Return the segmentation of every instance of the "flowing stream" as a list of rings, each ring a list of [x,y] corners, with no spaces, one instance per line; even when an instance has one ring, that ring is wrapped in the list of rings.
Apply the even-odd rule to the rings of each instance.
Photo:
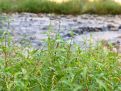
[[[46,39],[48,30],[51,31],[51,35],[53,36],[57,33],[59,33],[65,40],[65,41],[70,39],[70,38],[74,40],[77,43],[81,43],[86,40],[87,41],[91,39],[95,42],[102,40],[114,41],[120,41],[121,39],[121,16],[119,15],[104,15],[106,16],[90,15],[87,14],[75,16],[69,15],[63,15],[45,14],[38,14],[26,13],[22,13],[20,14],[16,13],[14,14],[1,14],[2,18],[0,19],[0,27],[1,31],[3,31],[8,30],[14,38],[14,40],[18,43],[23,44],[27,42],[28,41],[35,47],[39,47],[43,45],[43,39]],[[6,18],[3,24],[2,20],[3,21],[4,20],[3,18]],[[73,36],[70,34],[73,33]],[[23,42],[24,41],[26,42]]]

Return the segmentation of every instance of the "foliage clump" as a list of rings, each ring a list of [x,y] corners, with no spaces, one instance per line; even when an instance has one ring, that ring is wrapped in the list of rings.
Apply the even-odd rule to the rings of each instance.
[[[88,0],[69,0],[68,2],[56,3],[58,2],[53,2],[49,0],[0,0],[0,11],[3,12],[23,12],[40,13],[48,13],[65,14],[73,14],[73,15],[86,13],[97,14],[121,14],[121,4],[118,3],[113,0],[95,0],[92,2],[91,2]]]
[[[61,37],[57,34],[56,38],[52,38],[49,36],[46,42],[47,44],[47,48],[41,49],[34,49],[30,47],[25,48],[14,45],[16,44],[12,44],[11,38],[6,38],[6,32],[5,34],[0,40],[0,90],[3,91],[120,91],[121,89],[121,64],[119,61],[120,57],[115,53],[109,50],[104,50],[104,49],[101,45],[101,44],[94,48],[95,47],[90,47],[90,48],[86,50],[82,50],[80,47],[75,44],[64,42]]]

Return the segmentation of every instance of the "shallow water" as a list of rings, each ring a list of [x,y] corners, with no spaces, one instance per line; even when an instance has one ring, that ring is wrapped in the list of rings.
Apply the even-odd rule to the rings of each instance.
[[[76,41],[80,41],[93,39],[95,41],[108,40],[112,40],[117,38],[121,36],[121,31],[106,31],[102,32],[93,32],[85,34],[79,35],[74,38]]]
[[[73,39],[76,43],[81,43],[85,41],[90,41],[90,39],[94,41],[95,42],[102,40],[107,40],[111,41],[111,40],[115,41],[119,40],[120,42],[121,30],[121,16],[119,15],[109,15],[105,16],[91,15],[82,15],[78,16],[64,15],[43,14],[36,14],[27,13],[23,13],[19,14],[3,14],[3,16],[7,16],[8,18],[8,20],[3,27],[2,26],[0,22],[0,26],[1,28],[5,28],[4,30],[8,30],[13,36],[16,42],[24,43],[20,41],[27,40],[31,42],[34,47],[37,47],[42,45],[42,40],[47,38],[47,34],[48,30],[51,30],[53,38],[55,34],[56,33],[60,33],[60,34],[65,40],[72,39],[71,32],[75,33],[74,34]]]

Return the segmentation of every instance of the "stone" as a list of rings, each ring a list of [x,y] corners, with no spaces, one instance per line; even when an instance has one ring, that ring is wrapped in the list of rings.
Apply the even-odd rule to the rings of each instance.
[[[73,33],[80,34],[78,35],[83,34],[83,30],[81,29],[77,29],[73,31],[75,32]]]
[[[71,37],[73,36],[69,33],[65,35],[63,36],[65,37]]]
[[[33,40],[37,39],[36,38],[35,36],[32,36],[28,39]]]
[[[80,21],[78,21],[77,24],[82,24],[82,22]]]
[[[48,30],[49,28],[49,24],[48,26],[45,26],[41,29],[44,30]]]
[[[117,28],[120,29],[121,29],[121,25]]]
[[[41,46],[42,45],[40,41],[36,40],[34,40],[33,39],[32,44],[36,44],[37,46]]]
[[[111,31],[118,31],[118,27],[114,26],[116,25],[108,24],[107,26],[110,32]]]

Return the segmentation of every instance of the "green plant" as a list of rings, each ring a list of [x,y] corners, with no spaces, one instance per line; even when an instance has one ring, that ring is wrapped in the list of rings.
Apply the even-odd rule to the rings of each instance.
[[[3,11],[8,12],[12,10],[12,4],[10,0],[1,1],[1,0],[0,1],[0,12],[5,12]]]
[[[69,0],[68,2],[64,2],[60,3],[52,2],[49,0],[23,0],[25,1],[21,0],[0,0],[0,11],[3,12],[24,12],[41,13],[49,13],[66,14],[75,14],[73,15],[78,14],[88,13],[97,14],[121,14],[121,5],[113,0],[95,0],[92,2],[87,1],[89,0]]]
[[[88,13],[101,14],[120,14],[121,12],[120,13],[121,9],[121,5],[119,3],[115,2],[112,0],[104,0],[106,1],[100,0],[94,0],[96,1],[85,4],[85,6],[83,8],[83,13]]]
[[[121,73],[119,59],[121,58],[116,54],[109,50],[104,50],[101,44],[97,45],[97,47],[90,47],[89,49],[85,50],[80,49],[78,45],[65,42],[64,41],[59,34],[58,36],[57,34],[56,38],[52,38],[49,34],[47,41],[46,39],[47,46],[48,44],[47,48],[38,50],[30,47],[20,47],[14,44],[13,46],[12,42],[11,37],[7,37],[8,33],[4,33],[3,37],[0,40],[0,90],[3,91],[88,91],[120,91],[121,89]]]
[[[3,12],[25,12],[40,13],[40,12],[47,13],[60,13],[69,14],[73,14],[80,13],[81,7],[80,8],[81,2],[79,0],[73,1],[75,0],[70,0],[69,2],[65,3],[61,3],[61,4],[54,2],[52,2],[48,0],[23,0],[25,1],[17,0],[0,0],[0,10]],[[76,4],[76,8],[75,6]]]

